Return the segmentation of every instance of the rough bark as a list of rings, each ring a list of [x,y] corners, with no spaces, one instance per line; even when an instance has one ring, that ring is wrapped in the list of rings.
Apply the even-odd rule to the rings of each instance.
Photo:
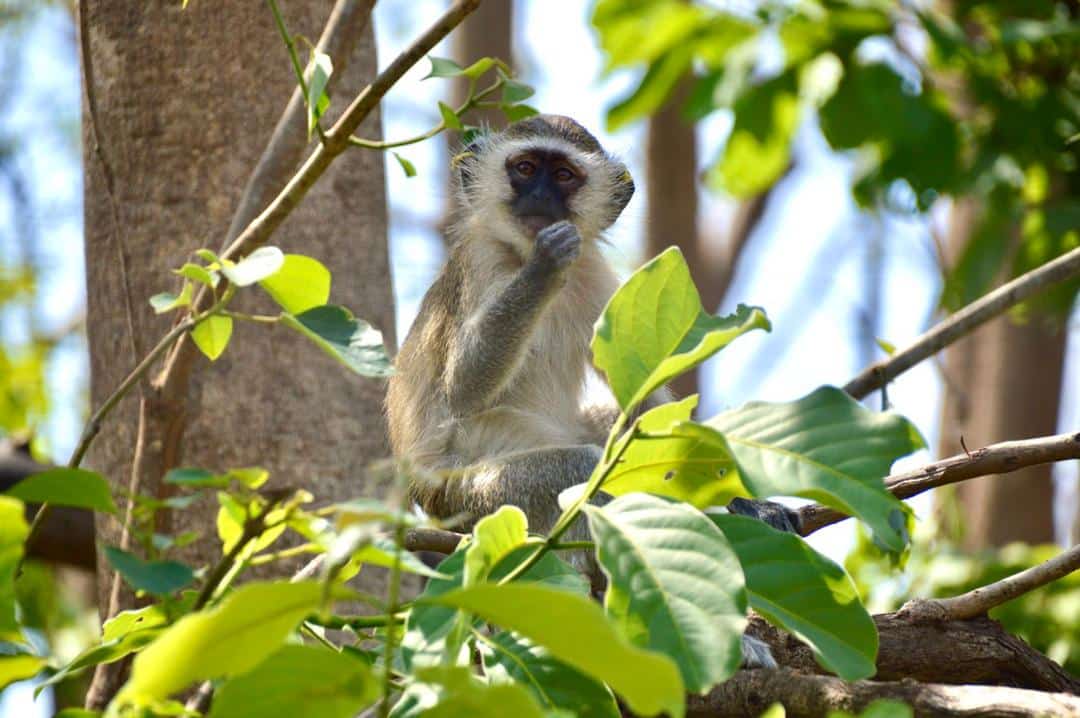
[[[938,454],[946,456],[962,452],[961,438],[968,447],[1056,433],[1063,371],[1066,333],[1037,315],[1022,325],[1006,315],[990,322],[952,346],[946,354],[945,368],[946,386]],[[1054,541],[1052,466],[1027,467],[1007,476],[984,477],[959,486],[957,495],[964,522],[962,544],[969,549],[1000,546],[1012,541],[1038,543]],[[974,200],[962,200],[955,205],[946,250],[955,259],[970,236],[979,211]]]
[[[141,356],[169,328],[170,318],[153,316],[147,298],[176,284],[169,270],[182,264],[198,246],[221,247],[242,189],[293,90],[295,79],[268,10],[260,3],[193,3],[182,12],[178,2],[88,2],[82,22],[90,60],[84,59],[84,132],[86,257],[92,404],[101,403]],[[168,447],[138,488],[143,493],[165,497],[171,489],[160,481],[166,469],[182,464],[217,469],[260,464],[272,472],[272,485],[305,487],[323,501],[375,493],[365,480],[368,462],[387,454],[381,411],[383,384],[351,375],[298,336],[284,329],[238,324],[225,355],[212,365],[200,357],[183,405],[156,403],[144,388],[141,412],[159,416],[162,432],[146,437],[142,450],[154,452]],[[358,151],[335,165],[277,233],[274,243],[286,250],[312,255],[327,265],[335,277],[330,301],[350,307],[381,330],[392,347],[394,320],[389,275],[382,155]],[[109,478],[118,497],[128,490],[140,403],[138,393],[127,398],[106,421],[86,463]],[[213,528],[216,508],[207,502],[159,521],[158,531],[196,531],[201,537],[182,557],[193,564],[207,563],[219,552]],[[375,74],[374,41],[370,26],[337,88],[331,116]],[[317,38],[330,9],[325,3],[291,3],[284,8],[290,31]],[[248,289],[235,305],[241,311],[273,311],[268,298]],[[99,521],[98,540],[108,545],[121,540],[118,521]],[[366,137],[380,136],[377,113],[362,130]],[[109,602],[110,580],[98,586],[103,608]],[[119,606],[131,606],[131,595],[120,593]],[[111,576],[103,564],[99,576]]]

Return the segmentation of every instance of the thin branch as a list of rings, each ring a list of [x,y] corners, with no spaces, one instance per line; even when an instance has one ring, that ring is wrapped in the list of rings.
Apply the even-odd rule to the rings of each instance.
[[[894,495],[902,499],[911,497],[937,487],[983,476],[1008,473],[1030,466],[1080,458],[1080,432],[998,443],[935,462],[914,470],[885,478],[885,486]],[[820,503],[798,508],[800,532],[804,536],[850,517]]]
[[[310,101],[308,86],[304,76],[304,70],[300,63],[296,50],[295,42],[292,36],[288,31],[276,0],[266,0],[274,18],[275,24],[281,37],[287,48],[298,86],[303,96],[305,109]],[[321,141],[325,141],[325,133],[320,123],[316,120],[315,128]],[[308,113],[305,112],[305,120]]]
[[[982,615],[995,607],[1065,576],[1080,568],[1080,543],[1051,559],[998,581],[954,597],[933,599],[912,599],[901,608],[900,614],[913,620],[960,620]]]
[[[446,530],[418,528],[420,529],[411,529],[406,532],[403,546],[407,551],[428,551],[445,554],[453,553],[466,535]]]
[[[689,697],[687,715],[713,718],[738,717],[760,714],[773,703],[782,703],[789,718],[817,718],[838,709],[858,714],[875,700],[892,699],[908,704],[916,715],[963,718],[977,715],[983,718],[1027,718],[1031,716],[1070,717],[1080,715],[1080,698],[1063,693],[1051,693],[1007,687],[934,684],[910,681],[892,682],[859,681],[847,682],[832,676],[806,675],[785,669],[769,670],[742,670],[704,697]]]
[[[844,390],[857,399],[863,398],[875,390],[885,385],[904,372],[1013,306],[1054,284],[1080,275],[1080,248],[1077,248],[1005,284],[956,312],[924,334],[909,346],[890,357],[867,368],[845,385]]]

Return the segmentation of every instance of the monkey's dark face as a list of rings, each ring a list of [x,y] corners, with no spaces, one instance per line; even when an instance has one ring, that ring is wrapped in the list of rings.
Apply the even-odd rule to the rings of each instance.
[[[542,229],[558,221],[570,219],[570,199],[585,183],[587,178],[584,169],[569,160],[563,152],[535,147],[509,156],[506,161],[506,170],[512,191],[512,198],[509,203],[511,212],[533,238]]]

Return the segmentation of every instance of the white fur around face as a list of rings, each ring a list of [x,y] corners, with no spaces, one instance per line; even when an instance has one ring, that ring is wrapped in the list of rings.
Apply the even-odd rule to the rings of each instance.
[[[477,222],[483,216],[486,230],[517,249],[524,258],[531,255],[533,242],[510,212],[509,205],[514,197],[506,172],[505,165],[507,157],[530,150],[560,152],[585,173],[585,182],[572,197],[569,204],[571,219],[585,242],[597,242],[602,232],[615,220],[612,199],[625,168],[602,153],[584,152],[567,141],[553,137],[506,139],[494,135],[482,140],[471,161],[475,163],[471,171],[473,178],[468,189],[462,191],[459,200],[470,209],[465,215]],[[465,234],[472,234],[469,227],[464,227]]]

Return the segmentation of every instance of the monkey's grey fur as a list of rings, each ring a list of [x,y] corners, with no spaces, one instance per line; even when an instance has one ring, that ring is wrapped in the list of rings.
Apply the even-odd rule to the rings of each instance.
[[[623,164],[606,153],[595,138],[570,117],[541,115],[516,123],[503,132],[484,136],[456,159],[459,210],[448,261],[423,300],[421,308],[398,356],[386,399],[394,454],[425,470],[410,486],[411,495],[431,516],[459,519],[461,529],[508,503],[523,509],[532,532],[547,533],[561,513],[556,498],[564,489],[587,481],[600,456],[600,448],[618,411],[616,405],[583,406],[592,327],[619,283],[598,249],[602,234],[618,217],[634,192],[633,180]],[[561,157],[583,183],[567,192],[564,217],[533,232],[510,208],[517,195],[508,178],[515,157],[531,155]],[[765,646],[750,639],[743,652],[754,665],[768,665],[772,660]],[[592,552],[577,552],[570,559],[594,579],[599,575]],[[564,538],[571,541],[589,538],[585,519],[579,519]]]

